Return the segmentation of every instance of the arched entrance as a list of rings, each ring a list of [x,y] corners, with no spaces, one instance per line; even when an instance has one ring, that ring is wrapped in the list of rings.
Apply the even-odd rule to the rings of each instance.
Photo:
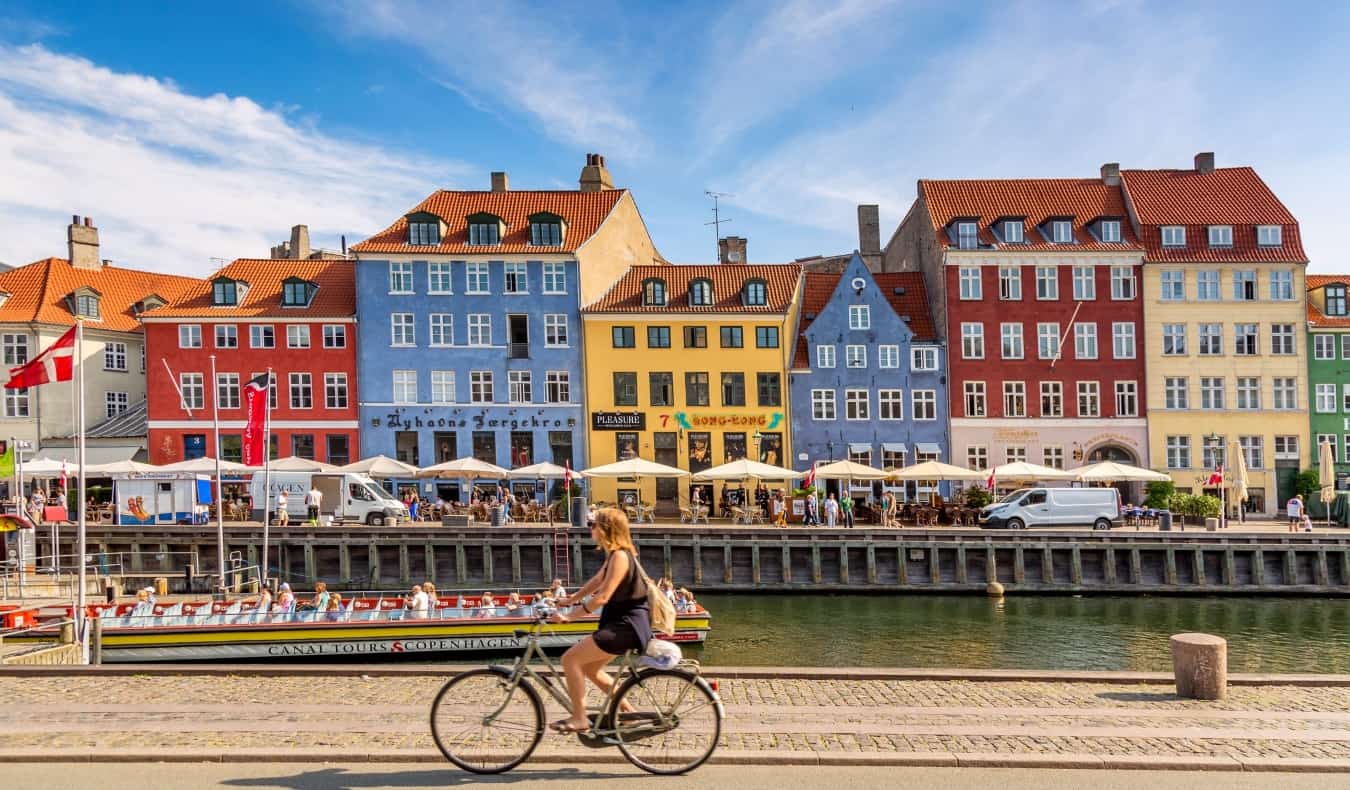
[[[1093,448],[1088,451],[1084,465],[1108,461],[1134,466],[1138,466],[1138,456],[1127,448],[1117,444],[1104,444]],[[1139,504],[1144,499],[1142,484],[1129,482],[1120,482],[1113,485],[1119,492],[1122,504],[1130,503]]]

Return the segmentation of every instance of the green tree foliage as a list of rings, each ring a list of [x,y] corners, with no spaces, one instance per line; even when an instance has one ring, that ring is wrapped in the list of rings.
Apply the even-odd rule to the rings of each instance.
[[[975,485],[965,488],[962,495],[964,504],[967,508],[982,508],[990,504],[993,500],[993,496],[986,488],[976,483]]]
[[[1173,497],[1176,493],[1175,483],[1169,481],[1156,481],[1148,482],[1145,486],[1146,497],[1143,504],[1145,507],[1159,509],[1168,508]]]
[[[1303,470],[1297,474],[1294,480],[1294,488],[1296,493],[1301,494],[1306,502],[1312,501],[1313,497],[1320,492],[1320,478],[1318,472],[1314,470]]]

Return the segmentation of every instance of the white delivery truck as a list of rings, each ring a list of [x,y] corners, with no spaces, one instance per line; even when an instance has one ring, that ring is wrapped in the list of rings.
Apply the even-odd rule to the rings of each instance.
[[[1001,500],[982,509],[979,516],[979,525],[983,528],[1021,529],[1050,526],[1075,525],[1091,526],[1095,529],[1109,529],[1120,521],[1120,504],[1118,491],[1114,488],[1061,488],[1038,487],[1017,490],[1005,496]]]
[[[270,490],[265,500],[262,494],[265,476],[262,472],[254,472],[250,487],[255,517],[261,518],[264,502],[270,507],[279,491],[285,490],[287,495],[287,511],[293,524],[301,522],[307,517],[306,497],[312,485],[322,494],[320,516],[332,516],[334,522],[353,521],[373,525],[410,519],[406,506],[387,492],[373,479],[363,474],[351,473],[274,472],[270,476]]]

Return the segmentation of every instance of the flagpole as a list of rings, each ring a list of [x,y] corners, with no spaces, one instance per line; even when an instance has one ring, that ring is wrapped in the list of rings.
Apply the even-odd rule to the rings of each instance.
[[[215,389],[213,396],[213,422],[216,495],[218,561],[219,589],[223,595],[226,588],[225,553],[225,546],[223,522],[223,507],[224,503],[221,464],[221,443],[218,413],[219,389],[216,370],[216,355],[212,354],[210,358],[211,368],[211,380]]]
[[[77,316],[76,350],[74,362],[77,367],[77,445],[79,487],[77,555],[78,569],[78,585],[75,627],[80,643],[86,644],[85,625],[86,597],[86,501],[85,497],[86,483],[85,477],[86,447],[84,372],[85,364],[83,349],[83,319]]]
[[[272,370],[269,366],[267,373],[266,407],[264,422],[264,480],[263,503],[263,540],[260,582],[265,586],[268,580],[268,557],[271,495],[270,488],[270,477],[271,401],[274,383]]]

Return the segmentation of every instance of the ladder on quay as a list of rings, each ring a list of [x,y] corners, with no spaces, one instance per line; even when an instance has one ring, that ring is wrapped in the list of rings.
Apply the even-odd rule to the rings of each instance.
[[[571,585],[570,553],[569,530],[570,524],[565,522],[554,526],[553,537],[553,569],[555,578],[561,579],[566,587]]]

